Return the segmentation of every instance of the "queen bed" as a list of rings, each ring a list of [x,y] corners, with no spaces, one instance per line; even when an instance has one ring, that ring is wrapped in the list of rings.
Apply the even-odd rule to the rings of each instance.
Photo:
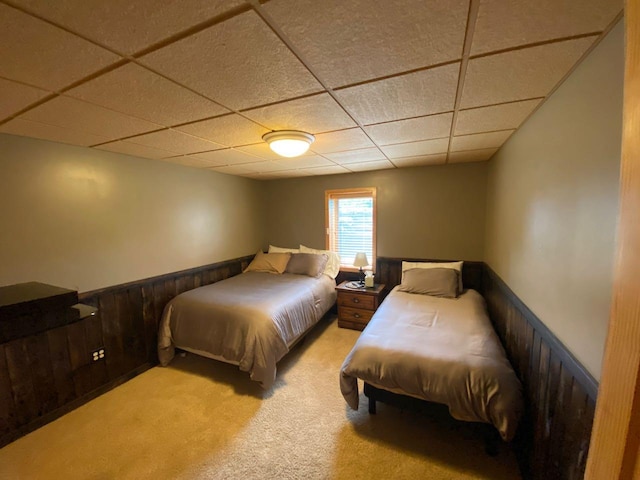
[[[359,405],[358,379],[365,381],[365,393],[390,392],[448,406],[450,414],[459,420],[492,424],[506,441],[513,439],[523,408],[521,385],[514,372],[487,315],[484,300],[476,290],[461,290],[460,277],[462,262],[457,263],[456,268],[439,267],[446,264],[417,265],[404,262],[402,283],[393,289],[376,312],[343,363],[340,374],[340,386],[342,394],[350,407],[357,410]],[[375,413],[375,396],[369,396],[370,412]]]
[[[161,365],[166,366],[174,357],[176,348],[217,360],[237,365],[243,371],[249,372],[251,380],[258,381],[265,390],[271,387],[276,377],[276,364],[323,316],[336,301],[335,282],[330,271],[326,271],[327,255],[283,252],[265,254],[259,252],[244,273],[222,281],[182,293],[169,302],[165,308],[160,325],[158,343],[158,352]]]

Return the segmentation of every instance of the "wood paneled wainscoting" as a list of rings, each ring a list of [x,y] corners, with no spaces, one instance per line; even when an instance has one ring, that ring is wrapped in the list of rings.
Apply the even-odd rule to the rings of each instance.
[[[516,448],[525,478],[548,480],[560,479],[573,480],[582,479],[584,475],[594,415],[598,386],[596,381],[549,330],[489,267],[485,265],[482,285],[490,316],[506,350],[508,356],[523,385],[527,410],[516,441]]]
[[[511,362],[523,385],[525,398],[526,412],[514,443],[524,478],[539,480],[578,480],[584,477],[598,387],[595,380],[552,333],[487,265],[482,262],[464,262],[462,275],[465,288],[477,289],[486,299],[489,315]],[[377,257],[376,281],[387,285],[389,289],[401,282],[401,260],[418,262],[443,260],[407,259]]]
[[[180,293],[239,274],[253,260],[251,255],[222,262],[83,293],[78,296],[80,302],[98,308],[97,315],[63,326],[0,344],[0,447],[53,420],[157,364],[157,333],[160,317],[167,302]],[[104,358],[95,362],[92,357],[92,351],[104,348]]]

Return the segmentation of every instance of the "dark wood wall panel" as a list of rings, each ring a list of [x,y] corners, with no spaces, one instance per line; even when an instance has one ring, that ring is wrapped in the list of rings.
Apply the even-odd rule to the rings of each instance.
[[[79,295],[80,302],[99,308],[97,314],[69,324],[0,344],[0,447],[77,407],[111,388],[157,364],[157,331],[164,306],[177,294],[224,279],[242,272],[252,259],[253,255],[84,293]],[[92,352],[104,348],[105,358],[93,362]],[[57,325],[56,319],[44,318],[46,324]]]
[[[516,445],[520,462],[527,477],[537,480],[577,480],[583,478],[585,469],[598,386],[595,380],[536,316],[531,312],[493,271],[485,265],[483,282],[483,294],[486,300],[490,316],[512,364],[523,384],[527,410],[520,429]]]
[[[390,290],[401,283],[402,271],[402,261],[415,262],[449,262],[458,260],[443,260],[404,258],[378,257],[376,261],[376,267],[375,282],[385,284],[387,289]],[[480,292],[482,291],[483,267],[483,262],[465,261],[463,264],[462,276],[464,288],[472,288]]]

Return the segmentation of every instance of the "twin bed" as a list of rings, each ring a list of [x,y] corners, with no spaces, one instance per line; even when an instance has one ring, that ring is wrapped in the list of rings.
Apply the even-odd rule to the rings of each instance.
[[[357,410],[359,405],[358,379],[365,381],[365,391],[369,397],[369,412],[375,413],[376,391],[381,390],[447,405],[451,416],[459,420],[493,424],[505,441],[513,440],[522,410],[521,386],[485,313],[484,299],[474,290],[466,290],[455,299],[403,292],[399,286],[393,289],[376,312],[345,360],[340,373],[340,388],[345,399],[350,407]]]
[[[345,360],[340,372],[340,389],[348,405],[355,410],[359,407],[358,380],[365,381],[365,392],[384,391],[447,405],[452,416],[458,420],[493,424],[505,441],[513,439],[523,408],[521,386],[489,321],[483,298],[474,289],[463,290],[461,281],[462,261],[455,264],[403,263],[402,282],[393,289],[376,312]],[[265,388],[269,388],[275,380],[277,362],[316,324],[335,302],[335,278],[339,262],[330,261],[326,251],[305,252],[271,247],[268,256],[260,253],[244,273],[220,282],[183,293],[172,300],[165,309],[160,328],[158,349],[161,365],[167,365],[174,356],[176,348],[237,365]],[[275,263],[273,254],[282,256],[279,265],[269,265],[265,268],[250,268],[258,261]],[[370,413],[375,413],[375,400],[370,393]],[[311,260],[316,262],[315,269],[304,267]]]

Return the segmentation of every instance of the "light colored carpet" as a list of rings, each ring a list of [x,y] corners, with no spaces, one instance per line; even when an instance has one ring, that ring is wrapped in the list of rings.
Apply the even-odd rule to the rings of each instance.
[[[479,432],[444,415],[405,412],[378,403],[378,415],[368,415],[363,394],[359,412],[349,410],[339,391],[338,374],[342,362],[360,332],[338,328],[334,315],[320,323],[308,337],[280,362],[277,382],[271,390],[265,392],[236,367],[193,355],[175,359],[169,368],[156,367],[0,450],[0,479],[7,479],[273,479],[340,479],[375,478],[400,479],[520,479],[513,452],[503,444],[497,457],[487,457]]]

